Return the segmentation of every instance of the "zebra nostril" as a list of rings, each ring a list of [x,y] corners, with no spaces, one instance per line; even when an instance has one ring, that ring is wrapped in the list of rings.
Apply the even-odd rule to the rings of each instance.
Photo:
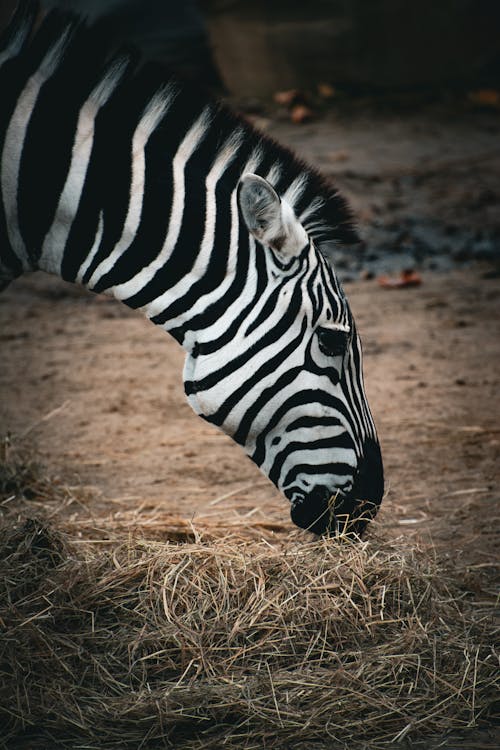
[[[335,523],[332,510],[329,503],[331,492],[325,487],[316,487],[308,496],[302,495],[301,499],[293,497],[290,514],[293,523],[302,528],[319,535],[331,530]]]

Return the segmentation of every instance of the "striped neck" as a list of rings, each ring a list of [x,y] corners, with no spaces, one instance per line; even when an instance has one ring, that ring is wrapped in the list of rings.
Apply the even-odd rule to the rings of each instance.
[[[109,61],[106,42],[97,30],[85,28],[57,12],[49,15],[30,40],[30,21],[21,15],[19,27],[10,31],[0,55],[0,90],[3,98],[0,125],[5,221],[0,228],[9,240],[0,260],[7,279],[36,266],[99,291],[109,291],[132,307],[143,307],[152,319],[164,313],[152,304],[189,275],[197,276],[197,258],[201,262],[211,240],[220,257],[220,268],[228,267],[228,250],[236,239],[230,235],[235,210],[234,189],[244,170],[262,175],[285,197],[315,243],[352,241],[351,216],[344,201],[329,184],[286,149],[253,130],[252,126],[215,104],[191,86],[182,87],[172,81],[161,67],[138,65],[133,56],[123,54]],[[167,260],[168,275],[162,263]]]

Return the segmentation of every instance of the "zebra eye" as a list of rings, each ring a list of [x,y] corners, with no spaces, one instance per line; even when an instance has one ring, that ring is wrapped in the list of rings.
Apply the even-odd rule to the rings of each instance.
[[[343,355],[347,346],[349,335],[348,331],[335,329],[319,328],[317,334],[320,351],[327,356],[331,356],[331,357]]]

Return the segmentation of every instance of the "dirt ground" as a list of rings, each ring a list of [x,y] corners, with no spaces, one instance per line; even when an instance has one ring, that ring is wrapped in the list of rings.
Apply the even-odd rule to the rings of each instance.
[[[94,513],[133,519],[172,514],[187,518],[220,515],[237,524],[256,517],[275,523],[288,519],[287,503],[231,440],[194,415],[185,401],[182,386],[182,349],[162,331],[118,303],[39,274],[17,280],[0,297],[0,434],[10,434],[14,448],[30,448],[64,481],[95,489]],[[476,261],[443,274],[424,269],[420,288],[385,291],[372,279],[345,283],[364,345],[366,387],[383,446],[387,492],[377,524],[393,533],[417,534],[423,542],[437,545],[451,555],[460,554],[476,566],[491,563],[499,542],[500,459],[500,304],[497,265]],[[365,237],[382,221],[394,223],[406,210],[423,219],[438,217],[467,231],[500,226],[500,208],[491,198],[500,187],[499,115],[463,115],[378,116],[376,128],[370,128],[368,118],[355,112],[349,117],[330,117],[301,129],[283,122],[267,120],[260,124],[337,178],[342,189],[352,198]],[[421,181],[401,181],[401,175],[424,175]],[[477,201],[467,214],[467,196]]]

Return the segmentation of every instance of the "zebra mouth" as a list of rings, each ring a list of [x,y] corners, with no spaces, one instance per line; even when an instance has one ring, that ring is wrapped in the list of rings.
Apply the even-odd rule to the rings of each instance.
[[[301,491],[294,491],[291,498],[291,517],[293,522],[298,526],[319,535],[327,533],[337,533],[337,526],[335,502],[331,499],[336,497],[341,493],[337,492],[332,493],[327,487],[319,486],[307,495]]]
[[[366,500],[362,500],[338,490],[333,491],[329,488],[319,486],[307,495],[301,491],[293,491],[291,498],[291,519],[297,526],[316,534],[334,536],[343,535],[352,536],[361,534],[369,520],[373,518],[378,507],[376,503]]]

